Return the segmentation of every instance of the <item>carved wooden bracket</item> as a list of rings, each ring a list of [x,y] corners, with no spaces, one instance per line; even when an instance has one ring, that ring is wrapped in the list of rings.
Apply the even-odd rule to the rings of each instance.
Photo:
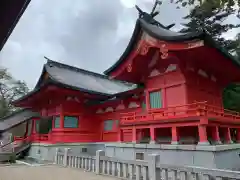
[[[147,43],[143,41],[142,41],[138,44],[137,49],[138,54],[142,55],[146,55],[148,53],[149,49],[151,46]]]
[[[127,69],[128,72],[131,72],[132,70],[132,65],[130,64],[128,64]]]
[[[161,44],[160,47],[161,57],[162,59],[166,59],[168,56],[168,50],[166,46],[166,44]]]

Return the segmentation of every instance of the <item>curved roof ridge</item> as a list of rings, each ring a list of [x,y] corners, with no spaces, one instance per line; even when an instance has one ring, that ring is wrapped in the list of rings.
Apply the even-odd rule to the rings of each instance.
[[[76,72],[84,73],[84,74],[93,76],[109,80],[110,81],[112,81],[122,83],[126,85],[133,85],[133,84],[128,82],[114,79],[109,78],[109,76],[102,74],[98,73],[83,69],[79,68],[75,66],[68,65],[63,63],[52,60],[46,57],[45,58],[47,59],[47,63],[44,65],[47,66],[51,67],[51,65],[52,65],[56,66],[60,68],[64,68],[70,70],[72,70]]]
[[[127,47],[123,53],[120,57],[113,65],[103,72],[104,74],[108,75],[112,72],[121,64],[127,59],[137,42],[139,38],[138,37],[141,33],[142,30],[154,38],[171,42],[179,42],[197,40],[204,40],[209,45],[210,45],[218,50],[221,54],[227,58],[232,60],[235,65],[236,63],[239,67],[240,66],[240,62],[238,62],[236,58],[232,55],[225,49],[219,45],[218,44],[209,34],[205,29],[203,29],[197,32],[190,32],[184,33],[172,31],[169,29],[173,26],[172,25],[168,26],[165,26],[160,23],[147,13],[143,13],[143,15],[137,19],[135,27],[131,38]]]

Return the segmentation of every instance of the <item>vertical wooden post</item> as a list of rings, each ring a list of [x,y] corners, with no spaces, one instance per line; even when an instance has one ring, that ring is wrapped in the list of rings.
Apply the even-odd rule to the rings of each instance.
[[[146,108],[147,113],[148,112],[150,108],[150,103],[149,92],[147,89],[145,92]]]
[[[60,113],[60,129],[64,129],[64,114],[62,104],[61,106],[60,110],[61,108]]]
[[[213,126],[215,127],[212,127],[211,131],[212,129],[212,135],[214,143],[215,144],[222,144],[221,139],[220,141],[219,130],[218,126]]]
[[[179,131],[177,127],[175,126],[174,126],[171,128],[172,138],[171,144],[178,144],[179,142]]]
[[[226,143],[233,143],[232,140],[231,136],[230,129],[231,128],[227,127],[225,128],[224,129],[224,135]]]
[[[207,137],[207,130],[205,125],[199,125],[198,128],[199,137],[199,141],[198,144],[201,145],[209,145],[210,144]]]
[[[132,128],[132,142],[135,143],[137,142],[137,138],[136,127],[134,125]]]
[[[154,126],[150,126],[150,138],[151,138],[150,142],[151,144],[155,144],[156,142],[156,136],[155,127]]]
[[[122,140],[122,132],[121,128],[119,128],[118,133],[118,142],[122,142],[123,138]]]

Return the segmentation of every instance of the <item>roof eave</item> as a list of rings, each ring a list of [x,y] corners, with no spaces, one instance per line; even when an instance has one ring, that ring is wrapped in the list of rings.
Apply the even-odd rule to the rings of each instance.
[[[11,27],[10,27],[8,32],[6,36],[0,44],[0,51],[1,51],[9,37],[13,31],[20,19],[26,9],[29,4],[31,0],[25,0],[25,2],[22,7],[15,20]]]

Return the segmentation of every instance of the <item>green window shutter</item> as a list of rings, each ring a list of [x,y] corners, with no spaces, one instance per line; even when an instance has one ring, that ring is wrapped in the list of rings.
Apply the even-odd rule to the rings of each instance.
[[[64,116],[64,128],[78,128],[78,117],[72,116]]]
[[[54,128],[60,128],[60,117],[58,116],[57,115],[54,119]]]
[[[104,121],[104,131],[111,131],[113,128],[113,122],[115,121],[111,120],[108,120]]]
[[[150,107],[153,108],[162,108],[162,104],[161,91],[157,91],[155,92],[150,92]]]

